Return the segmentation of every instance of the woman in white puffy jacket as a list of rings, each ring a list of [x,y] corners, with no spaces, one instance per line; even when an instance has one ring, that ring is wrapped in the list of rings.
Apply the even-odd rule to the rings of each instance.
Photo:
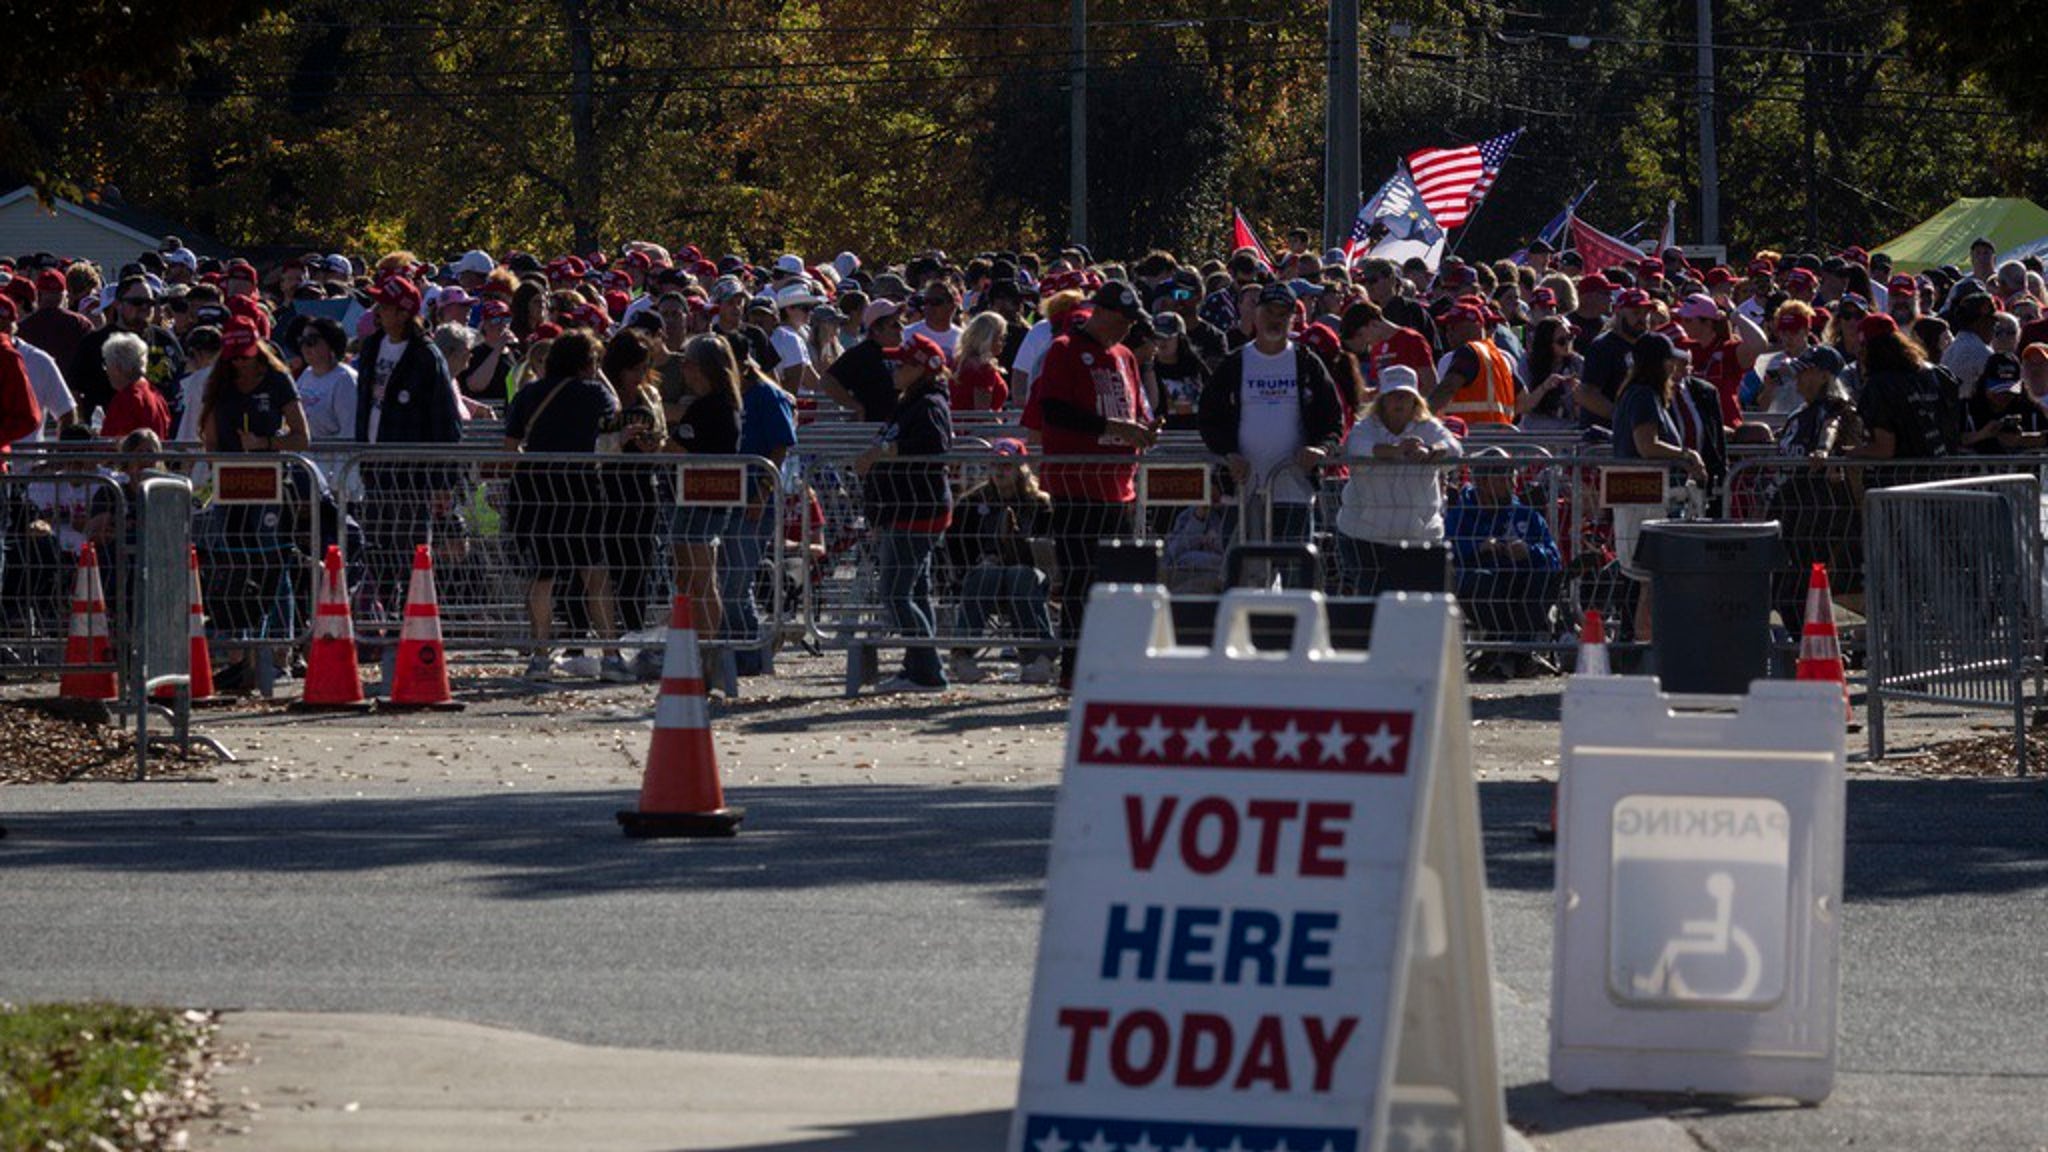
[[[1443,480],[1438,462],[1461,455],[1459,440],[1429,410],[1412,369],[1397,364],[1381,370],[1377,396],[1346,437],[1344,456],[1352,461],[1337,520],[1340,576],[1345,594],[1378,595],[1382,575],[1394,563],[1389,555],[1407,546],[1441,544],[1445,538]]]

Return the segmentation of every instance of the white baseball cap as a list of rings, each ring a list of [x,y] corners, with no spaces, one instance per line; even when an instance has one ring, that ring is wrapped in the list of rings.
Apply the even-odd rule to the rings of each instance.
[[[480,250],[471,250],[462,254],[454,263],[453,271],[459,274],[470,273],[487,276],[496,268],[496,261],[487,253]]]
[[[1413,369],[1396,363],[1380,370],[1378,394],[1382,397],[1394,392],[1406,392],[1421,399],[1421,394],[1417,375]]]
[[[805,275],[806,268],[801,258],[794,254],[785,253],[777,258],[774,265],[774,272],[779,275]]]

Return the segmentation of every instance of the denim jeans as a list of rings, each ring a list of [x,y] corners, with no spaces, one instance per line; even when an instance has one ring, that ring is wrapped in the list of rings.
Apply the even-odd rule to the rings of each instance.
[[[936,637],[937,625],[932,586],[932,559],[938,536],[933,533],[883,529],[879,538],[879,585],[882,601],[890,614],[898,636],[908,640]],[[906,678],[924,685],[943,685],[947,682],[941,658],[933,644],[912,644],[905,649],[903,673]]]
[[[1051,640],[1054,634],[1047,601],[1049,582],[1045,575],[1032,566],[983,564],[968,570],[961,580],[959,622],[962,635],[979,636],[986,634],[991,613],[1000,612],[1007,617],[1016,633],[1023,638]]]
[[[755,592],[761,563],[769,544],[769,534],[775,518],[772,511],[764,509],[759,519],[748,520],[744,512],[734,513],[730,528],[723,534],[719,560],[719,586],[723,610],[722,633],[731,640],[735,651],[752,656],[752,662],[758,663],[761,621]]]

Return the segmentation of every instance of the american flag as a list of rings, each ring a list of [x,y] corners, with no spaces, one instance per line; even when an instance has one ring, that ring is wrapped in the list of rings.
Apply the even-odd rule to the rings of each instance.
[[[1445,149],[1423,149],[1409,155],[1406,162],[1424,201],[1440,226],[1448,230],[1463,224],[1487,193],[1521,132],[1517,129],[1474,145]]]

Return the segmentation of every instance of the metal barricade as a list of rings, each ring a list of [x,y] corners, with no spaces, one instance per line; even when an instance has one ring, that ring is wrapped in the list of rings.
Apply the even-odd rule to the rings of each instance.
[[[1884,488],[1869,492],[1865,530],[1869,656],[1869,740],[1872,759],[1884,757],[1886,700],[1907,700],[2011,711],[2019,774],[2027,774],[2026,681],[2031,671],[2040,695],[2040,666],[2035,657],[2040,636],[2041,484],[2037,474],[1983,476]]]
[[[359,639],[370,649],[397,643],[415,548],[424,543],[432,549],[443,642],[452,650],[493,651],[551,648],[657,651],[664,642],[670,600],[679,586],[689,588],[700,606],[698,628],[707,644],[751,652],[768,649],[792,596],[786,506],[793,490],[775,464],[761,457],[654,454],[539,454],[449,446],[441,451],[381,446],[346,453],[336,490],[345,494],[351,593]],[[714,601],[722,608],[716,625],[703,618]]]
[[[67,672],[117,671],[113,664],[65,665],[79,552],[90,541],[99,553],[117,657],[128,633],[123,608],[128,588],[121,562],[134,548],[135,535],[128,476],[103,466],[113,455],[105,452],[99,458],[18,456],[0,477],[0,676],[41,677]]]

